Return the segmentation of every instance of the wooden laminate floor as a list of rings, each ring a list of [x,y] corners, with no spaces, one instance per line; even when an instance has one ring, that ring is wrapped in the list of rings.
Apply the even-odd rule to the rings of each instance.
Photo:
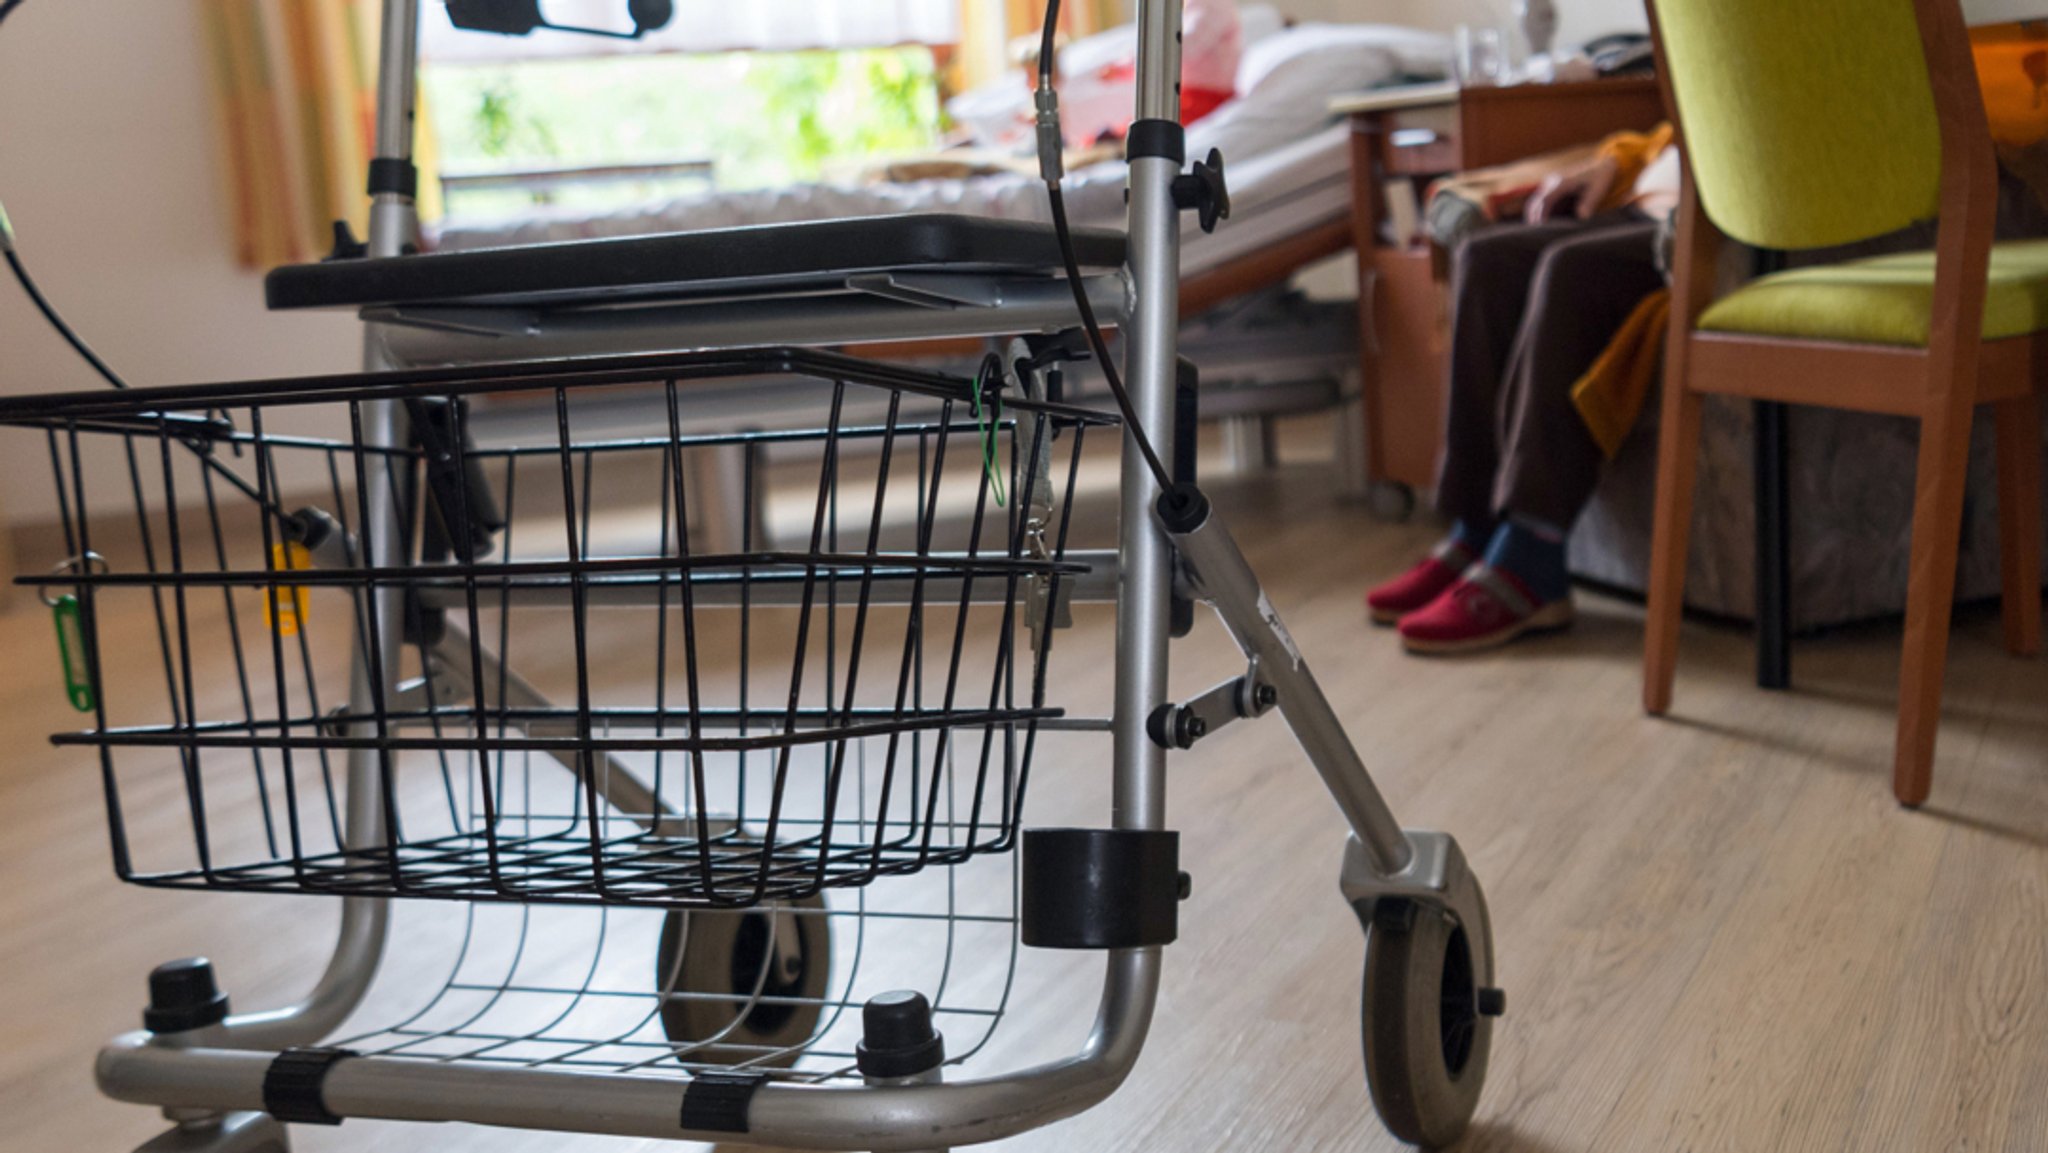
[[[1247,547],[1404,823],[1455,831],[1488,889],[1510,1012],[1495,1031],[1492,1073],[1468,1149],[1507,1152],[2048,1150],[2048,664],[2011,660],[1999,648],[1995,614],[1967,613],[1957,629],[1933,799],[1922,813],[1901,812],[1888,792],[1898,629],[1878,625],[1799,644],[1795,692],[1758,692],[1746,634],[1688,626],[1674,717],[1653,721],[1638,708],[1639,610],[1591,596],[1574,631],[1471,660],[1415,660],[1364,621],[1358,591],[1429,543],[1427,526],[1387,526],[1327,497],[1324,473],[1294,468],[1224,490]],[[1145,1057],[1124,1089],[1094,1113],[1004,1146],[1016,1150],[1390,1150],[1362,1088],[1355,1012],[1362,937],[1334,887],[1343,826],[1278,720],[1229,730],[1173,762],[1170,811],[1195,881]],[[203,951],[215,958],[239,1006],[272,1004],[303,990],[324,957],[333,909],[314,900],[153,893],[116,884],[110,873],[96,776],[89,757],[45,745],[45,732],[66,725],[46,612],[27,597],[0,626],[0,952],[0,1150],[123,1152],[162,1128],[149,1111],[99,1100],[89,1077],[96,1045],[136,1023],[145,971],[156,961]],[[1069,959],[1030,957],[989,1059],[996,1067],[1071,1051],[1085,1033],[1097,970]],[[651,1150],[658,1145],[455,1127],[351,1124],[298,1135],[300,1150]],[[1034,821],[1101,820],[1101,764],[1057,764],[1034,778]],[[1207,622],[1176,650],[1175,688],[1190,693],[1230,673],[1232,646]],[[1099,667],[1072,671],[1079,692],[1107,687]],[[402,948],[385,979],[408,979]]]

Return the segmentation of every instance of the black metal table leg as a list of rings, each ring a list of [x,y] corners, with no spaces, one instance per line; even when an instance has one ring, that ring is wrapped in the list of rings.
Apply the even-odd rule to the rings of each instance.
[[[1787,478],[1787,405],[1777,402],[1759,401],[1754,404],[1754,446],[1753,467],[1755,522],[1755,615],[1757,630],[1757,681],[1760,688],[1779,691],[1790,687],[1790,605],[1789,494]],[[1785,252],[1760,248],[1755,254],[1754,273],[1761,277],[1788,267]]]
[[[1787,478],[1787,406],[1781,403],[1758,401],[1754,413],[1754,450],[1756,569],[1757,681],[1760,688],[1780,690],[1790,688],[1790,608],[1789,497]]]

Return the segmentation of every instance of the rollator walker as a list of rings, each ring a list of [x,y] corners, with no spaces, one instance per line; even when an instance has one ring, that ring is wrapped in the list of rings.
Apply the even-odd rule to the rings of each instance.
[[[144,886],[339,897],[340,935],[324,974],[297,1004],[236,1013],[208,961],[172,961],[151,973],[144,1025],[99,1053],[97,1083],[112,1099],[161,1108],[174,1127],[146,1150],[284,1151],[289,1127],[374,1118],[827,1150],[933,1150],[999,1140],[1079,1114],[1111,1096],[1139,1060],[1188,883],[1165,812],[1169,757],[1240,721],[1283,716],[1351,827],[1339,881],[1366,934],[1361,1029],[1370,1096],[1393,1134],[1424,1146],[1457,1140],[1477,1106],[1501,998],[1482,890],[1451,835],[1401,829],[1192,467],[1196,371],[1176,354],[1180,225],[1191,209],[1210,227],[1229,210],[1220,157],[1188,167],[1178,112],[1180,3],[1142,0],[1126,234],[939,216],[847,221],[465,253],[417,254],[411,150],[420,0],[385,0],[371,226],[364,250],[270,276],[271,306],[357,308],[367,321],[367,372],[333,377],[41,396],[0,403],[0,423],[39,430],[53,464],[69,551],[35,586],[58,615],[72,702],[88,723],[55,739],[98,756],[118,874]],[[1022,946],[1100,952],[1106,970],[1093,1033],[1072,1057],[1004,1073],[969,1069],[1009,999]],[[1060,707],[1048,671],[1075,614],[1114,606],[1113,708],[1093,718]],[[1183,700],[1169,694],[1169,648],[1207,602],[1244,654],[1243,674]],[[1023,821],[1028,783],[1078,779],[1107,747],[1109,813],[1096,827],[1046,828]],[[973,378],[842,355],[834,345],[972,336],[994,338]],[[1122,380],[1114,410],[1065,399],[1060,364],[1107,354],[1096,319],[1122,332]],[[372,978],[419,910],[425,934],[455,957],[443,982]],[[1114,547],[1085,547],[1094,477],[1115,514]],[[903,958],[936,968],[902,986],[869,975]],[[1115,475],[1085,467],[1084,444],[1121,444]],[[1057,102],[1043,84],[1040,118],[1057,156]],[[623,493],[660,517],[609,514]],[[480,961],[490,935],[512,941],[502,961]]]

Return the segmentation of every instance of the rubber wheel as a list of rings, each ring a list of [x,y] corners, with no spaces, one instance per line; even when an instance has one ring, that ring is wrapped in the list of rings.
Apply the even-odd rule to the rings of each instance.
[[[1404,483],[1395,481],[1381,481],[1371,484],[1368,496],[1371,509],[1375,517],[1385,522],[1402,523],[1408,521],[1415,512],[1417,505],[1416,495],[1412,487]]]
[[[784,905],[745,910],[670,913],[663,924],[655,970],[655,988],[681,993],[706,993],[748,999],[758,986],[762,997],[824,999],[831,975],[830,919],[820,915],[797,915]],[[665,1034],[675,1044],[720,1041],[681,1056],[690,1063],[790,1066],[800,1054],[796,1049],[759,1061],[763,1048],[796,1047],[812,1039],[824,1010],[820,1004],[796,1005],[756,1002],[736,1025],[744,1001],[666,997],[659,1012]],[[820,894],[793,904],[796,909],[824,910],[825,901]]]
[[[1491,1019],[1480,1014],[1478,991],[1466,932],[1444,911],[1407,901],[1389,900],[1379,903],[1367,935],[1362,998],[1362,1033],[1366,1078],[1373,1102],[1386,1127],[1401,1140],[1427,1149],[1452,1144],[1464,1134],[1480,1098],[1490,1053]]]

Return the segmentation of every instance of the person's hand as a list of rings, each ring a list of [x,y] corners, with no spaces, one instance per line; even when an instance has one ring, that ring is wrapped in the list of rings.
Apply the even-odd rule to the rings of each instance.
[[[1546,177],[1524,206],[1524,217],[1529,224],[1541,224],[1570,212],[1582,220],[1597,213],[1613,188],[1618,169],[1614,159],[1602,156],[1561,170]]]

